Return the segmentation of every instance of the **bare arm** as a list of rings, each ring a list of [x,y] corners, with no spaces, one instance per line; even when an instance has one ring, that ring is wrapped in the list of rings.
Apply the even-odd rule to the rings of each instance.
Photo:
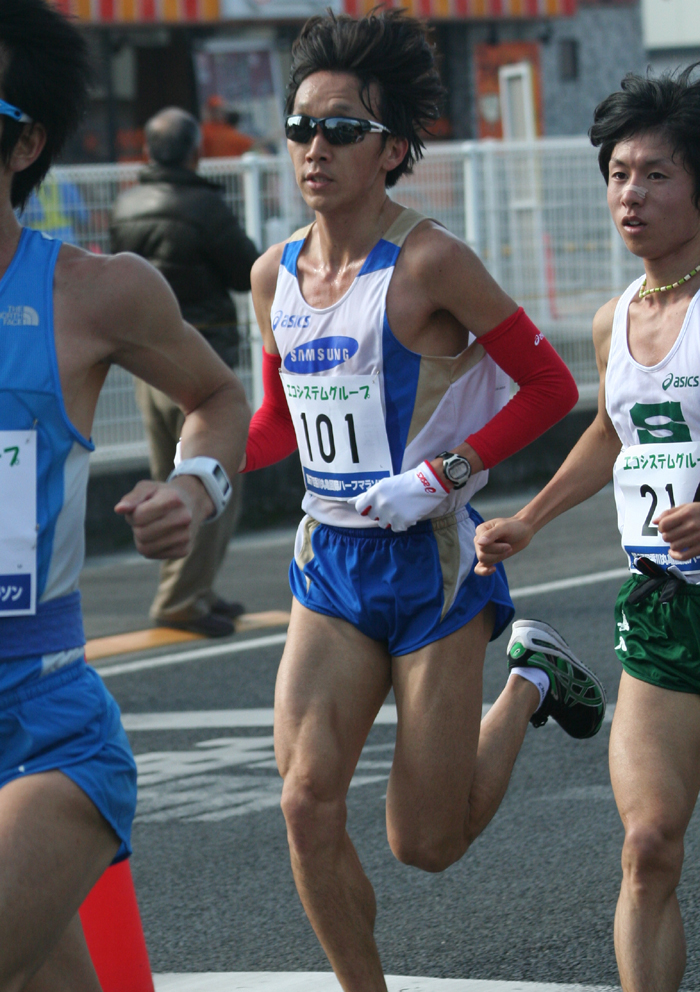
[[[512,518],[499,518],[485,522],[477,528],[475,543],[479,563],[476,569],[478,574],[487,575],[493,573],[495,565],[526,547],[536,532],[552,519],[598,492],[611,478],[614,464],[621,447],[621,442],[608,416],[605,406],[605,379],[614,311],[617,300],[613,300],[598,311],[593,324],[593,337],[600,380],[597,415],[590,427],[586,430],[554,477],[535,498]]]
[[[255,261],[251,271],[251,283],[252,297],[256,318],[265,350],[271,355],[277,355],[278,351],[271,326],[271,310],[275,293],[280,263],[284,247],[282,243],[273,246]]]
[[[529,443],[555,423],[572,408],[578,397],[574,381],[565,365],[543,335],[493,279],[476,256],[465,244],[433,224],[423,224],[411,235],[406,246],[406,257],[394,294],[391,285],[387,302],[390,323],[398,317],[397,326],[402,329],[401,342],[422,354],[456,354],[468,345],[470,333],[476,336],[493,361],[520,385],[520,390],[489,423],[473,433],[454,449],[468,459],[474,472],[494,465]],[[430,463],[442,481],[442,464],[439,458]],[[414,328],[413,339],[403,331],[406,326]]]
[[[218,459],[230,476],[235,470],[244,449],[249,413],[242,385],[194,329],[183,323],[176,299],[164,279],[148,264],[133,256],[116,256],[105,265],[95,292],[101,310],[100,333],[106,352],[103,360],[120,365],[170,396],[186,413],[182,434],[182,459],[203,455]],[[133,526],[138,550],[150,557],[167,558],[187,554],[199,526],[215,509],[201,482],[195,476],[182,476],[170,483],[142,482],[115,507]]]

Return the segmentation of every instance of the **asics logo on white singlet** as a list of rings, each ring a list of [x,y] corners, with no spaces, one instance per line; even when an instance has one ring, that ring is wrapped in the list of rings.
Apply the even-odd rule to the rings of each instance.
[[[294,328],[307,329],[310,323],[310,315],[285,314],[281,309],[274,314],[272,321],[272,330],[276,330],[278,326],[284,328]]]
[[[678,388],[697,387],[700,383],[700,376],[677,376],[673,373],[669,373],[663,381],[662,383],[662,387],[665,391],[673,385],[674,388]]]
[[[0,311],[0,322],[7,326],[39,326],[39,316],[37,312],[32,306],[19,306],[10,306],[4,311]]]

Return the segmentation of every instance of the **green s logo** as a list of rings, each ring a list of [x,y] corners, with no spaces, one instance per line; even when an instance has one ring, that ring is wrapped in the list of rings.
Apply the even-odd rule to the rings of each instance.
[[[630,417],[637,430],[640,444],[652,444],[662,442],[687,442],[692,440],[689,429],[683,415],[680,402],[667,401],[666,402],[649,404],[637,403],[630,409]]]

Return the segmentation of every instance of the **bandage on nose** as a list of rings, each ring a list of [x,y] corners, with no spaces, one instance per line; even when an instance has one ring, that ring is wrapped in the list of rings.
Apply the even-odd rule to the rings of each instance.
[[[629,183],[623,190],[623,194],[628,191],[631,191],[637,194],[644,199],[646,196],[648,191],[646,188]]]

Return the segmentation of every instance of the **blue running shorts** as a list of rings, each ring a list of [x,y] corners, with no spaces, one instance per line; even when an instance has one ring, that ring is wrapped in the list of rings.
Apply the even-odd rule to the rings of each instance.
[[[309,610],[348,621],[369,638],[385,643],[392,657],[408,654],[463,627],[490,602],[495,606],[496,619],[492,639],[497,638],[515,615],[504,570],[500,564],[495,574],[484,578],[475,574],[474,532],[482,519],[471,506],[440,518],[421,521],[407,531],[398,533],[377,528],[349,529],[322,524],[307,515],[300,522],[295,545],[295,555],[290,567],[290,584],[294,597]]]
[[[131,828],[136,806],[136,765],[121,721],[119,708],[95,670],[86,664],[83,656],[46,673],[47,656],[0,661],[0,787],[21,776],[54,770],[60,770],[84,791],[114,830],[121,843],[114,861],[120,861],[131,854]],[[78,652],[63,652],[67,657]]]

